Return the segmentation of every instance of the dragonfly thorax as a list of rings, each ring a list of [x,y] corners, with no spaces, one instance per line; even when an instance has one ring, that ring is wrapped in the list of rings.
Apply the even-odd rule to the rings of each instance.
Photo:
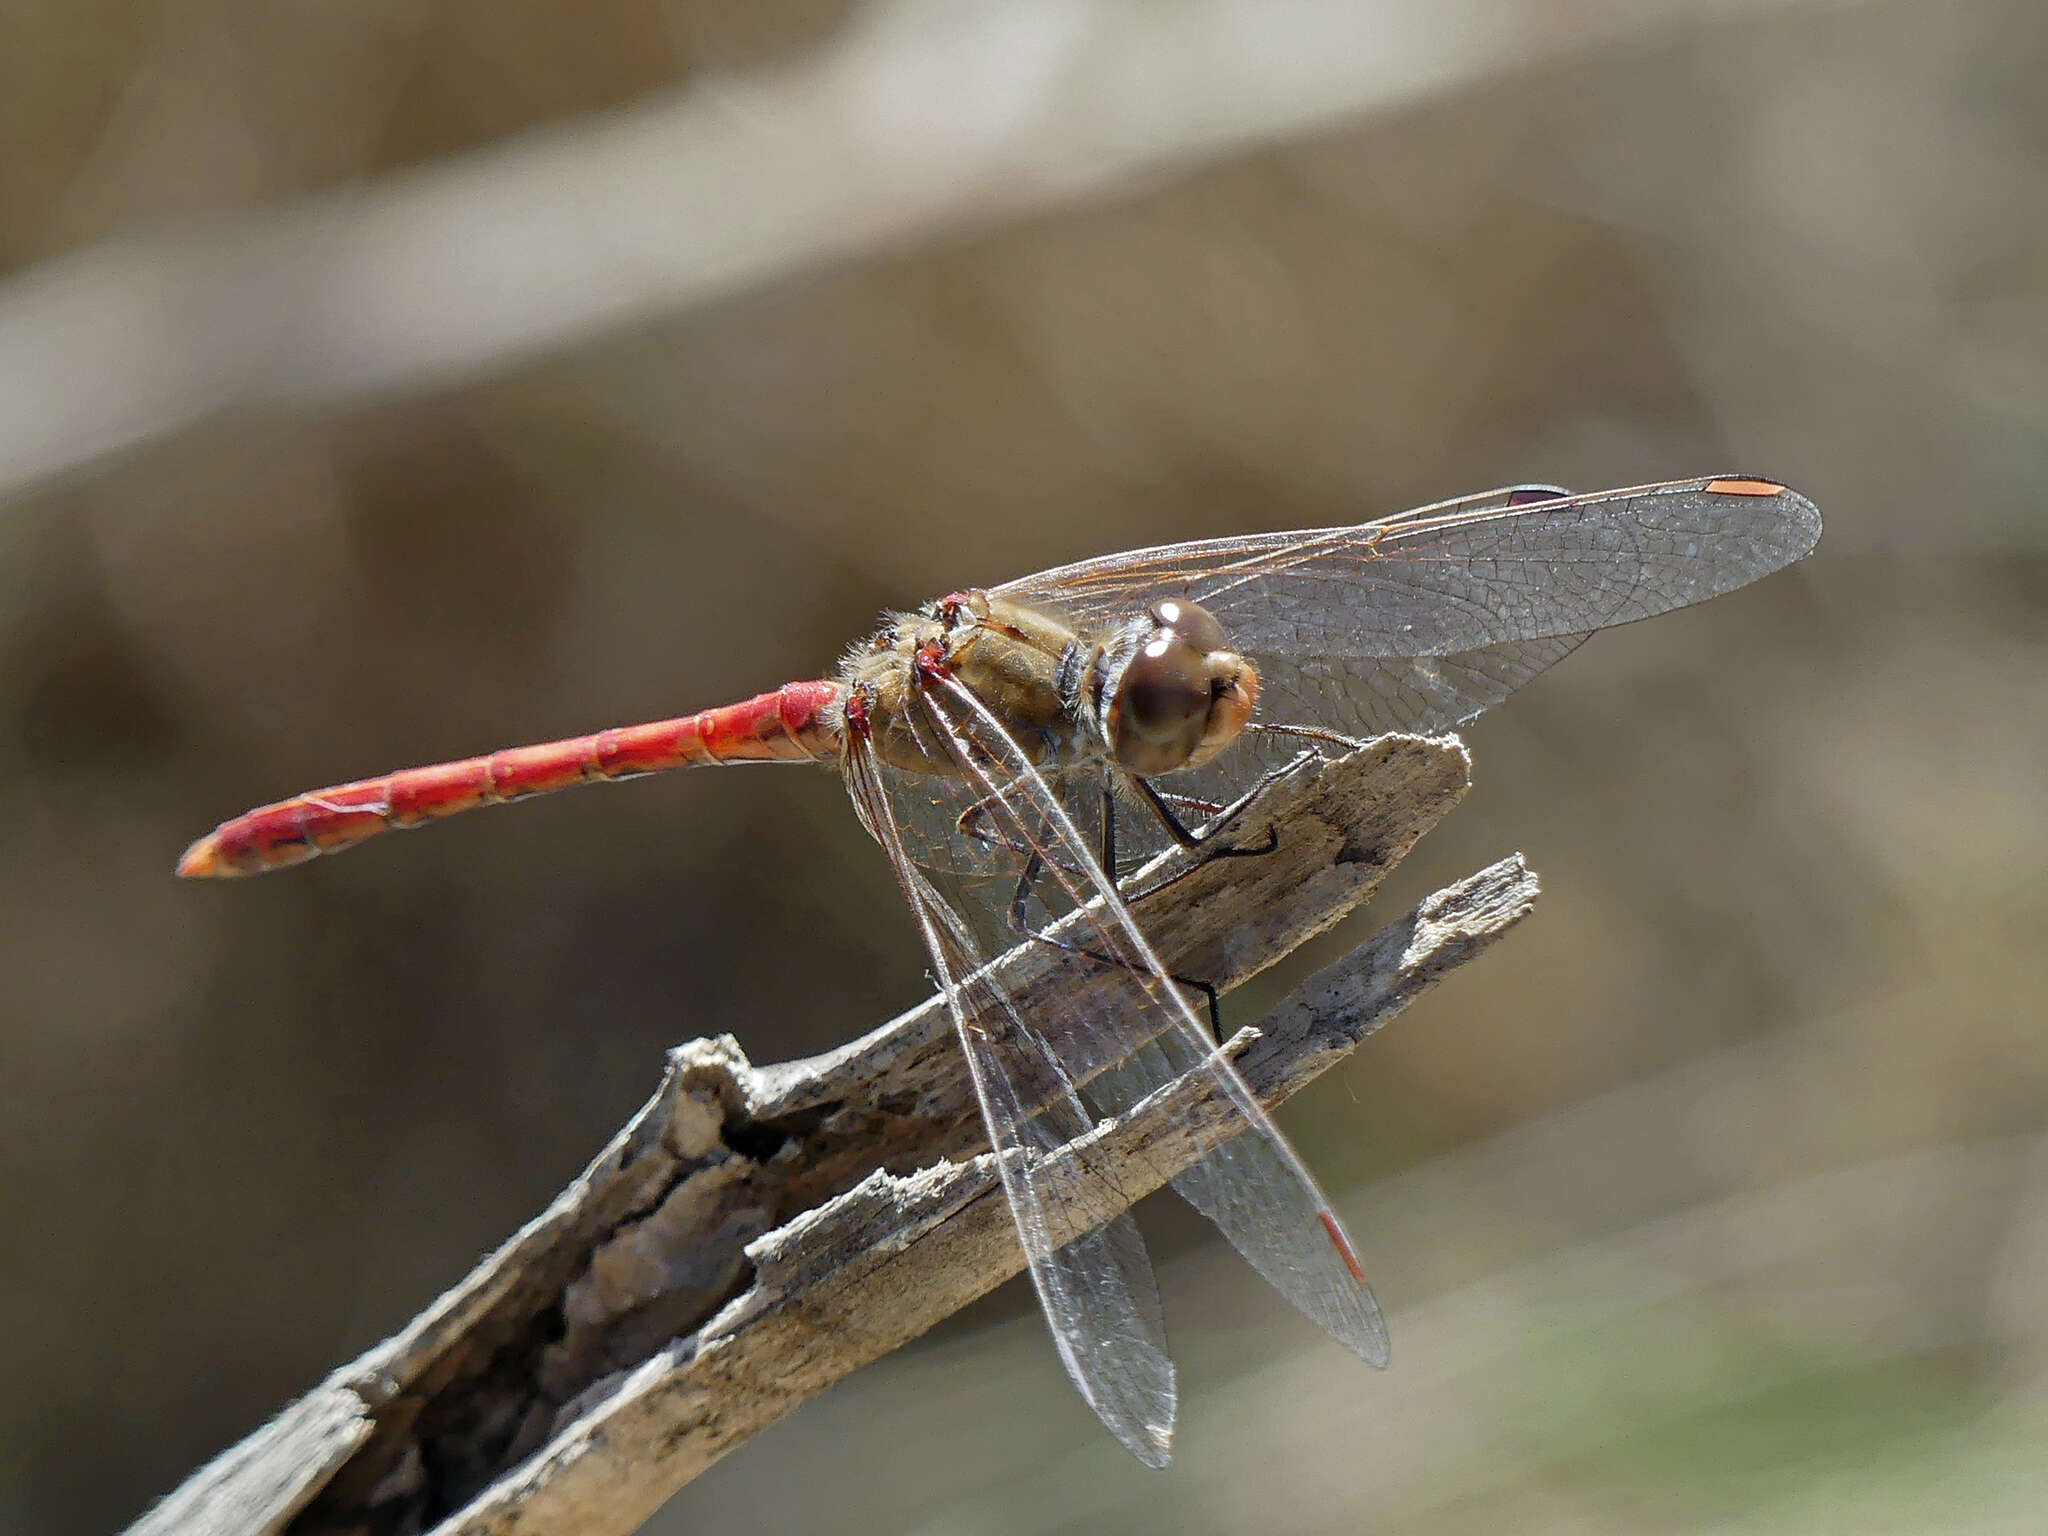
[[[1257,691],[1256,672],[1247,660],[1224,647],[1221,626],[1202,608],[1183,599],[1164,599],[1103,633],[1087,634],[1056,614],[978,590],[949,596],[920,613],[892,615],[870,644],[848,655],[841,680],[861,696],[871,749],[885,762],[915,772],[956,776],[960,743],[942,740],[935,716],[918,696],[931,685],[923,670],[934,666],[981,703],[1033,765],[1048,769],[1104,759],[1145,778],[1206,762],[1238,736],[1250,718]]]
[[[939,722],[957,715],[957,707],[942,705],[936,714],[920,696],[931,686],[922,669],[931,664],[976,698],[1002,726],[1029,762],[1041,767],[1065,766],[1100,752],[1085,694],[1097,655],[1064,619],[974,590],[950,596],[919,612],[891,615],[870,643],[848,654],[840,679],[864,699],[871,748],[885,763],[914,772],[958,776],[961,742],[944,740]]]

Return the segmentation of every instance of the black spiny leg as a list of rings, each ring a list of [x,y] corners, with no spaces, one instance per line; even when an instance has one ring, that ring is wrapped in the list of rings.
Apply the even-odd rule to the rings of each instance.
[[[1248,734],[1276,735],[1314,742],[1337,749],[1341,754],[1358,750],[1367,744],[1365,740],[1351,737],[1319,727],[1269,722],[1250,722],[1245,729]]]
[[[1117,879],[1114,794],[1106,781],[1101,788],[1102,802],[1101,867],[1114,885]]]
[[[1029,925],[1028,902],[1046,866],[1042,854],[1034,849],[1026,860],[1007,910],[1009,926],[1019,938],[1034,940],[1075,955],[1145,975],[1141,967],[1038,930]],[[1217,1044],[1223,1043],[1219,994],[1213,983],[1168,972],[1168,980],[1203,994],[1212,1032]],[[1114,856],[1113,810],[1109,792],[1105,787],[1103,853]],[[1115,865],[1108,856],[1103,867],[1115,885]]]
[[[1148,780],[1134,777],[1132,781],[1169,835],[1182,848],[1198,852],[1206,847],[1214,833],[1191,831],[1180,821],[1165,798]],[[1269,825],[1265,843],[1256,847],[1227,846],[1208,852],[1207,857],[1218,858],[1266,855],[1276,851],[1279,845],[1277,828]],[[1268,775],[1236,802],[1222,811],[1210,825],[1221,826],[1247,806],[1265,786],[1273,775]]]

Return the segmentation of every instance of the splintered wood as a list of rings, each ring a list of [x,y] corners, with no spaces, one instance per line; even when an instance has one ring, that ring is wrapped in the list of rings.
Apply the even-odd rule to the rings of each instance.
[[[656,1094],[549,1208],[397,1335],[353,1362],[196,1474],[133,1527],[136,1536],[437,1530],[471,1536],[627,1533],[706,1466],[807,1398],[922,1332],[1023,1268],[1021,1254],[943,1005],[937,999],[820,1058],[755,1068],[729,1036],[676,1047]],[[1240,840],[1256,844],[1274,827],[1278,848],[1263,857],[1212,860],[1161,886],[1178,853],[1136,878],[1134,911],[1167,968],[1228,991],[1345,916],[1465,793],[1470,764],[1457,738],[1386,737],[1339,761],[1301,763],[1244,814]],[[1250,1085],[1269,1106],[1287,1097],[1532,910],[1537,882],[1515,855],[1446,888],[1296,989],[1279,1008],[1229,1042]],[[1117,1189],[1133,1201],[1206,1153],[1225,1118],[1185,1079],[1069,1146],[1062,1157],[1115,1168]],[[1064,955],[1045,944],[1023,944],[997,962],[1023,1007],[1058,980]]]

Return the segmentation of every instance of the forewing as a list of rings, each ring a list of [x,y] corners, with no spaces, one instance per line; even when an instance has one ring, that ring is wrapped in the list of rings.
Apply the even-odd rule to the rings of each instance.
[[[1165,595],[1188,596],[1208,608],[1261,673],[1261,718],[1367,735],[1393,728],[1432,731],[1469,719],[1566,654],[1589,633],[1729,592],[1802,557],[1819,539],[1820,515],[1804,496],[1766,482],[1726,476],[1570,496],[1550,487],[1514,487],[1426,507],[1358,526],[1200,541],[1106,556],[1040,573],[994,589],[1000,594],[1054,609],[1083,624],[1110,623]]]
[[[1164,1467],[1169,1458],[1175,1406],[1175,1385],[1153,1273],[1127,1199],[1111,1198],[1096,1208],[1119,1213],[1088,1228],[1089,1184],[1110,1179],[1101,1167],[1079,1175],[1062,1152],[1091,1129],[1092,1121],[1063,1067],[990,976],[969,925],[906,852],[881,773],[870,755],[857,747],[849,754],[848,785],[863,820],[887,853],[915,915],[961,1042],[1034,1287],[1066,1370],[1083,1397],[1118,1440],[1147,1466]]]
[[[1056,935],[1073,949],[1073,984],[1028,1022],[1068,1080],[1108,1115],[1124,1115],[1149,1095],[1187,1076],[1201,1082],[1236,1127],[1231,1138],[1171,1181],[1282,1294],[1361,1357],[1382,1366],[1389,1355],[1385,1325],[1339,1220],[1304,1166],[1231,1063],[1215,1048],[1178,986],[1164,969],[1052,791],[974,694],[949,680],[935,679],[924,697],[961,749],[957,759],[1012,845],[1042,854],[1041,882],[1055,893],[1048,906],[1071,914]]]

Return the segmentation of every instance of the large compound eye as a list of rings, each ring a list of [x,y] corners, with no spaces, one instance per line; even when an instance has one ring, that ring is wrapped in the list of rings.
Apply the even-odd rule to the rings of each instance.
[[[1204,655],[1171,630],[1163,630],[1147,640],[1126,667],[1118,688],[1114,709],[1115,753],[1122,766],[1143,778],[1181,767],[1201,743],[1212,706],[1212,690]]]
[[[1205,655],[1223,648],[1224,639],[1221,627],[1208,611],[1192,601],[1175,598],[1166,598],[1155,602],[1148,611],[1152,619],[1161,629],[1170,629],[1199,654]]]

